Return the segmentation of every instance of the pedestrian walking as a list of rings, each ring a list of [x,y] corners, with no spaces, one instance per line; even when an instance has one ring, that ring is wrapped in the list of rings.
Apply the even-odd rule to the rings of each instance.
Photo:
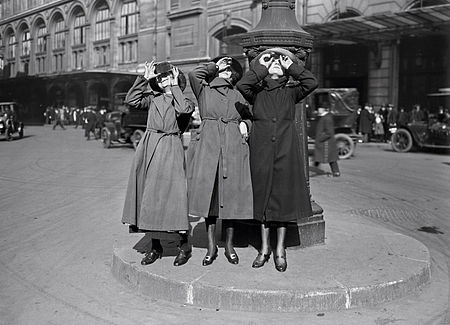
[[[236,59],[229,57],[218,57],[210,63],[200,65],[189,73],[190,85],[198,101],[201,124],[197,133],[196,137],[192,138],[188,150],[188,177],[189,211],[190,215],[204,217],[208,239],[208,247],[206,255],[201,263],[205,266],[210,265],[216,259],[218,252],[215,236],[217,218],[221,219],[226,233],[224,254],[230,263],[239,264],[239,259],[233,245],[234,225],[234,220],[253,219],[253,199],[249,158],[249,150],[247,142],[248,131],[251,124],[248,104],[240,92],[233,87],[241,77],[244,70]]]
[[[277,230],[277,243],[275,251],[275,266],[278,271],[284,272],[287,267],[285,244],[285,239],[288,222],[295,222],[299,218],[304,218],[312,215],[311,203],[307,187],[304,160],[300,153],[300,143],[295,124],[295,104],[299,102],[312,92],[317,86],[317,82],[311,72],[304,67],[304,63],[300,61],[290,52],[284,49],[278,48],[264,51],[253,60],[250,69],[236,85],[248,101],[253,104],[253,123],[249,138],[250,154],[250,161],[254,199],[254,218],[261,222],[261,248],[252,265],[255,269],[261,267],[269,260],[271,252],[269,236],[271,226]],[[289,76],[295,81],[289,83]]]
[[[379,113],[381,112],[378,112],[374,114],[375,117],[373,127],[374,135],[376,140],[379,141],[383,141],[384,139],[384,121],[383,116]]]
[[[321,163],[329,163],[332,174],[335,178],[340,176],[340,172],[337,160],[338,160],[338,151],[336,142],[335,138],[334,125],[333,117],[328,108],[318,107],[318,113],[319,119],[317,123],[316,130],[315,138],[314,157],[314,166],[319,167]]]
[[[95,113],[92,108],[93,107],[88,107],[86,110],[85,114],[84,116],[86,120],[85,133],[86,140],[90,140],[90,134],[92,131],[92,133],[97,141],[98,138],[97,135],[95,131],[96,121],[97,118]]]
[[[65,129],[64,124],[65,116],[65,112],[63,108],[63,107],[59,108],[56,108],[55,113],[55,122],[53,126],[53,130],[55,130],[56,126],[59,125],[64,131]]]
[[[152,264],[163,255],[162,239],[179,240],[179,251],[173,263],[176,267],[185,264],[191,256],[191,249],[188,243],[188,233],[189,229],[187,187],[184,152],[181,135],[187,125],[182,125],[179,121],[188,121],[194,109],[194,104],[184,96],[182,92],[186,85],[186,80],[182,72],[176,67],[166,62],[157,63],[153,62],[146,62],[144,75],[138,76],[133,85],[126,95],[125,102],[132,108],[148,110],[147,128],[137,147],[131,168],[123,211],[122,222],[129,225],[131,231],[145,232],[149,234],[152,239],[152,247],[141,261],[142,265]],[[149,84],[152,90],[148,92]]]

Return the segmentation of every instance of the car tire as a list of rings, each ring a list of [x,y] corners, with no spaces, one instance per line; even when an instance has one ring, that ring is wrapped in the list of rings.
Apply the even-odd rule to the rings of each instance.
[[[394,151],[399,152],[409,152],[413,147],[413,139],[411,134],[408,130],[401,128],[396,131],[391,137],[391,145]]]
[[[106,149],[110,148],[112,144],[111,141],[111,136],[110,131],[106,128],[102,128],[101,133],[101,137],[103,144],[104,148],[106,148]]]
[[[353,140],[349,135],[343,133],[339,133],[335,135],[335,137],[339,159],[349,159],[354,153],[355,148],[355,144]]]
[[[137,150],[138,145],[140,141],[144,135],[144,132],[142,130],[138,129],[134,131],[131,137],[131,141],[135,150]]]

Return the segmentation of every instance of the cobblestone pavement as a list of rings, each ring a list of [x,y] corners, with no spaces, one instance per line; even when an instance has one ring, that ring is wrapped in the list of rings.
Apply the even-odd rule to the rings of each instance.
[[[10,142],[0,140],[0,324],[94,324],[277,324],[282,322],[288,324],[448,324],[450,231],[448,194],[450,177],[448,155],[429,153],[396,154],[385,144],[358,145],[355,158],[340,162],[342,175],[339,179],[311,173],[312,196],[324,207],[327,229],[331,229],[341,220],[355,220],[362,225],[380,225],[416,238],[428,247],[432,256],[432,283],[418,294],[406,297],[394,302],[369,308],[323,313],[264,313],[234,312],[170,303],[139,295],[115,281],[110,271],[113,244],[127,236],[127,229],[119,222],[133,150],[125,146],[117,146],[107,151],[98,140],[85,141],[82,130],[69,127],[67,131],[45,127],[26,127],[24,139]]]

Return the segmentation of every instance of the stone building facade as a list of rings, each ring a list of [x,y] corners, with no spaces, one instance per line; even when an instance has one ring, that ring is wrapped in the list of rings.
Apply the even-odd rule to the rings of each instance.
[[[112,110],[120,104],[125,92],[129,89],[143,62],[150,60],[169,60],[186,72],[198,64],[222,54],[235,55],[246,67],[248,64],[239,45],[232,41],[234,35],[249,31],[259,22],[263,0],[55,0],[0,0],[0,100],[14,100],[23,103],[29,120],[39,120],[46,105],[62,105],[77,106],[94,105]],[[390,103],[408,108],[413,104],[431,105],[427,100],[427,94],[442,88],[450,88],[450,35],[450,0],[375,0],[371,1],[355,0],[324,1],[320,0],[288,0],[294,5],[297,20],[314,38],[314,48],[308,63],[320,82],[320,87],[356,87],[360,91],[360,103],[369,102],[375,105]],[[193,96],[187,88],[187,96]]]

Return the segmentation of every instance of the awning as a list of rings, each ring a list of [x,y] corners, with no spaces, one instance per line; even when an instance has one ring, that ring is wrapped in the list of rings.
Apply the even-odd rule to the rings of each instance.
[[[314,43],[333,43],[350,44],[363,41],[380,41],[397,39],[406,36],[417,36],[431,34],[435,34],[450,35],[450,4],[436,6],[412,9],[407,11],[383,13],[370,16],[361,16],[331,21],[323,24],[312,24],[301,26],[304,30],[314,36]]]

